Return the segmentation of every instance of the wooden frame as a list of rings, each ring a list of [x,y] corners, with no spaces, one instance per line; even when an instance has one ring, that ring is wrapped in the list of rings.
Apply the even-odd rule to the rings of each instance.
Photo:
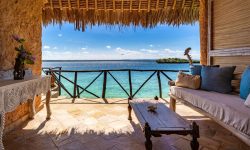
[[[210,57],[217,56],[249,56],[250,54],[250,47],[245,47],[241,48],[235,48],[229,49],[215,50],[211,50],[209,51],[209,55]]]
[[[228,130],[234,135],[244,142],[245,143],[250,146],[250,136],[247,135],[239,132],[239,131],[231,126],[230,126],[219,120],[210,114],[199,108],[186,101],[171,94],[169,94],[170,98],[171,96],[172,102],[170,102],[170,105],[175,105],[176,107],[176,100],[180,101],[180,102],[189,107],[210,118],[217,123]]]
[[[212,34],[212,24],[211,26],[212,20],[212,4],[213,0],[208,0],[208,32],[207,43],[208,41],[207,46],[208,46],[207,51],[208,53],[207,58],[208,56],[207,62],[208,60],[207,64],[210,65],[211,65],[211,60],[210,53],[212,46],[212,40],[211,42]]]

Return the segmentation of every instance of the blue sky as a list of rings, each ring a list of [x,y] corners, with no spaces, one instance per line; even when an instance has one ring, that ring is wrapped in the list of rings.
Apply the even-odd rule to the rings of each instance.
[[[173,57],[177,57],[182,58],[184,49],[188,47],[192,47],[192,54],[193,58],[198,59],[200,46],[199,43],[199,27],[198,23],[191,25],[186,25],[175,27],[164,25],[159,25],[152,29],[144,29],[140,27],[135,28],[131,27],[127,27],[120,29],[116,26],[113,27],[99,26],[88,27],[85,32],[79,31],[75,31],[73,24],[69,24],[65,23],[61,28],[57,25],[50,25],[46,27],[43,27],[42,39],[43,49],[42,47],[43,60],[90,60],[135,59],[153,59]]]

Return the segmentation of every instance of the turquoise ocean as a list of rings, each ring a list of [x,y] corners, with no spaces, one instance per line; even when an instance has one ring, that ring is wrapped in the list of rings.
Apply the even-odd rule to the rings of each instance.
[[[151,70],[189,70],[189,64],[159,64],[154,61],[156,60],[125,60],[93,61],[95,60],[87,61],[43,61],[42,67],[62,67],[62,70],[107,70],[128,69]],[[157,75],[155,74],[143,87],[135,96],[135,98],[152,98],[159,95],[159,88],[158,84]],[[126,94],[110,75],[107,76],[107,81],[106,98],[125,98],[129,97]],[[132,76],[133,94],[153,72],[136,72],[132,71]],[[77,84],[83,87],[85,87],[100,73],[96,72],[78,73]],[[116,71],[112,71],[112,75],[118,80],[129,94],[129,87],[128,72]],[[87,90],[101,97],[102,93],[103,81],[103,73]],[[163,97],[168,97],[169,89],[168,82],[169,80],[163,75],[161,75],[161,80]],[[73,93],[74,85],[64,79],[61,80],[61,81],[70,93]],[[74,73],[62,73],[62,75],[66,77],[72,81],[74,81]],[[175,80],[178,72],[165,72],[171,79]],[[96,97],[86,92],[81,93],[81,97],[88,98],[94,98]],[[69,96],[63,89],[61,95],[69,97]]]

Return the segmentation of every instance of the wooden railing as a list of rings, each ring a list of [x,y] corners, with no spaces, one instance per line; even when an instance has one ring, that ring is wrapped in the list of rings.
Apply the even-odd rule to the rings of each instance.
[[[161,78],[162,76],[166,78],[168,80],[172,81],[172,80],[167,74],[167,72],[178,72],[181,70],[148,70],[128,69],[107,70],[64,70],[63,71],[61,67],[57,67],[53,68],[42,68],[43,72],[46,74],[50,74],[55,80],[59,87],[59,95],[61,95],[61,89],[62,89],[72,98],[80,98],[81,94],[83,94],[83,92],[85,92],[92,95],[97,98],[106,98],[107,84],[107,79],[108,75],[117,83],[122,90],[128,97],[129,98],[134,98],[138,93],[151,78],[155,75],[157,75],[158,84],[159,88],[159,97],[162,98],[162,82]],[[152,72],[148,78],[140,85],[138,89],[133,92],[132,72]],[[85,87],[81,86],[78,82],[77,80],[78,80],[79,73],[92,73],[94,72],[99,74]],[[94,93],[88,90],[88,89],[102,74],[103,76],[103,80],[102,93],[101,97]],[[111,73],[113,72],[126,72],[128,73],[128,77],[129,91],[127,91],[117,78]],[[66,80],[67,81],[72,84],[73,84],[73,93],[72,95],[62,81],[62,79]],[[73,81],[66,77],[67,76],[61,75],[64,73],[73,73],[74,77]],[[182,70],[180,71],[187,72],[188,72],[188,70]]]

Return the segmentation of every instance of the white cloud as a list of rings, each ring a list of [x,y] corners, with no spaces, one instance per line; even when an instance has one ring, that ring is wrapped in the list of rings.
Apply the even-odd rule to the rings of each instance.
[[[55,47],[52,48],[55,50],[59,49],[55,46]]]
[[[151,50],[145,49],[139,50],[127,49],[119,47],[116,47],[113,52],[101,51],[89,50],[88,48],[88,52],[85,48],[77,51],[66,50],[64,51],[45,49],[42,52],[42,58],[45,60],[110,60],[129,59],[152,59],[167,58],[172,57],[185,58],[187,57],[183,55],[184,51],[178,50],[167,49]],[[196,50],[192,50],[191,53],[193,59],[199,59],[199,51]]]
[[[156,50],[146,49],[141,49],[141,51],[149,53],[158,53],[160,51]]]
[[[88,48],[82,47],[81,50],[86,50]]]
[[[118,47],[115,49],[115,52],[121,55],[136,55],[141,54],[141,52],[133,50],[125,49]]]
[[[58,34],[58,37],[62,37],[63,35],[62,34]]]
[[[155,45],[150,44],[149,47],[153,47]]]
[[[45,44],[43,48],[46,49],[50,49],[50,46],[46,45]]]
[[[89,52],[87,51],[82,51],[81,53],[85,54],[89,54]]]
[[[112,47],[109,45],[107,45],[106,48],[110,49]]]

